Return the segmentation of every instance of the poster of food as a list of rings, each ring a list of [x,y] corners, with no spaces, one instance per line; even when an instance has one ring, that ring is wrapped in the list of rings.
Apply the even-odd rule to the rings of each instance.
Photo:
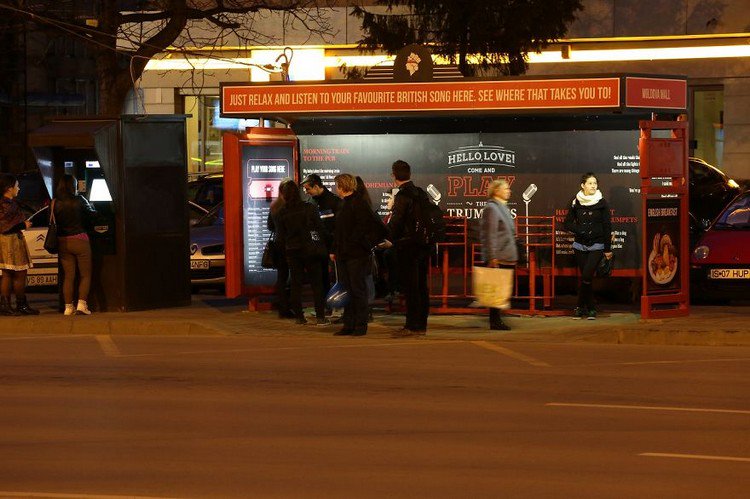
[[[651,243],[647,257],[647,294],[654,294],[678,292],[680,288],[680,275],[678,271],[679,266],[686,263],[679,261],[680,235],[680,200],[675,198],[668,199],[648,199],[646,206],[646,237]]]
[[[582,173],[592,172],[596,174],[603,194],[610,206],[613,225],[613,249],[616,254],[617,269],[637,269],[641,268],[640,227],[639,221],[641,210],[638,145],[638,130],[564,130],[534,132],[492,133],[300,135],[300,171],[302,178],[311,173],[318,173],[326,185],[334,192],[333,179],[338,173],[350,173],[361,176],[380,215],[387,215],[387,201],[392,189],[391,164],[400,158],[411,165],[413,182],[426,190],[436,204],[449,216],[469,219],[470,241],[478,236],[478,222],[487,200],[487,187],[495,178],[509,181],[513,193],[508,206],[514,216],[538,216],[555,217],[556,263],[557,268],[575,268],[572,244],[574,235],[563,230],[563,223],[568,209],[580,186]],[[539,253],[539,264],[548,265],[552,255]]]

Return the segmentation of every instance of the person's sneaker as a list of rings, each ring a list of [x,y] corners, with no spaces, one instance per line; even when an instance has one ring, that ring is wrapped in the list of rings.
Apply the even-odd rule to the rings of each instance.
[[[71,303],[65,305],[64,315],[67,316],[71,316],[75,314],[75,306]]]
[[[349,329],[342,329],[333,333],[334,336],[341,336],[352,335],[353,331]]]
[[[78,300],[76,311],[77,316],[78,315],[91,315],[91,311],[89,309],[85,300]]]
[[[595,309],[590,309],[587,315],[587,320],[595,320],[597,316],[597,313]]]
[[[490,330],[501,330],[506,331],[511,329],[508,325],[501,321],[490,325]]]
[[[316,325],[319,326],[327,326],[332,325],[332,323],[329,319],[325,318],[317,318],[316,321]]]
[[[308,323],[306,319],[303,317],[298,317],[295,321],[296,324],[301,325],[305,325]]]
[[[575,320],[579,320],[588,315],[588,313],[584,308],[580,307],[576,307],[573,311],[573,319]]]

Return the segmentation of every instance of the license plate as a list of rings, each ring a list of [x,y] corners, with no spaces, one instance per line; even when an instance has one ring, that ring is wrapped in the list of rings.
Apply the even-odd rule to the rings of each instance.
[[[45,274],[41,275],[27,275],[27,286],[36,286],[57,285],[58,281],[58,276],[55,274]]]
[[[191,270],[202,270],[209,269],[210,264],[210,260],[191,260],[190,262],[190,266]]]
[[[750,279],[750,269],[722,269],[711,269],[709,276],[712,279]]]

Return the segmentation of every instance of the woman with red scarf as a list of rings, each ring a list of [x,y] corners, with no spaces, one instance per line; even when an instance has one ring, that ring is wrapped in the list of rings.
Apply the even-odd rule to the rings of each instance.
[[[22,212],[18,203],[15,199],[20,191],[18,180],[13,174],[2,174],[0,178],[0,268],[2,275],[0,286],[0,315],[38,315],[39,311],[32,309],[28,304],[25,293],[27,270],[33,266],[30,254],[22,232],[31,227],[31,223]],[[11,290],[16,296],[16,309],[11,308]]]

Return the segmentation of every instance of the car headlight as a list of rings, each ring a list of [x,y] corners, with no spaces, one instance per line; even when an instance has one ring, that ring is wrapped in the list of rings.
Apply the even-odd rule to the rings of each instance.
[[[703,245],[695,248],[694,252],[693,250],[693,255],[696,260],[702,260],[708,257],[709,253],[709,247],[707,246],[703,246]]]

